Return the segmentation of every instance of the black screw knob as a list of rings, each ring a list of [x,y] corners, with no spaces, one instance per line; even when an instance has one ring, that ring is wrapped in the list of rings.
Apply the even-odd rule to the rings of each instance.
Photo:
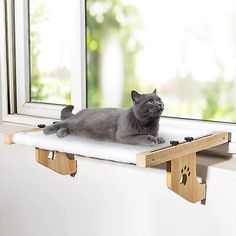
[[[184,139],[186,142],[190,142],[193,141],[193,137],[184,137]]]
[[[170,144],[173,146],[177,146],[179,143],[179,141],[173,140],[169,142],[171,143]]]
[[[44,124],[38,124],[38,128],[45,128],[47,126]]]

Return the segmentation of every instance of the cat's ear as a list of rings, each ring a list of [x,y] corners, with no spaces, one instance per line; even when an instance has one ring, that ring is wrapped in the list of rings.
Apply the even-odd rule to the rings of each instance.
[[[156,87],[152,93],[156,95]]]
[[[132,92],[131,90],[131,97],[133,101],[133,103],[138,103],[140,100],[141,96],[142,95],[137,92],[133,90]]]

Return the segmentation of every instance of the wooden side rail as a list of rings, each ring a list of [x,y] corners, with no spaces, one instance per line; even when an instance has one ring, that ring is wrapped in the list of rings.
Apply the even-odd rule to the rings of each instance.
[[[8,144],[9,145],[14,144],[13,135],[15,134],[5,134],[4,137],[4,144]]]
[[[5,134],[4,137],[4,144],[8,144],[9,145],[14,144],[14,140],[13,138],[15,133],[11,133],[9,134]],[[38,131],[42,129],[43,128],[35,127],[34,128],[22,131],[19,132],[23,132],[26,133]]]
[[[185,156],[189,154],[198,152],[216,146],[226,143],[229,141],[229,133],[225,132],[216,132],[214,133],[201,138],[196,139],[190,142],[185,142],[176,146],[173,146],[165,148],[158,150],[142,152],[137,155],[137,166],[142,167],[148,167],[155,166],[160,164],[180,157]]]
[[[197,180],[196,169],[196,153],[203,150],[229,142],[229,133],[225,132],[215,132],[215,133],[208,135],[204,137],[193,140],[190,142],[185,142],[178,145],[165,148],[158,150],[144,152],[137,154],[137,166],[142,167],[150,167],[158,165],[162,163],[167,163],[166,169],[167,173],[167,186],[173,191],[184,198],[191,202],[197,202],[202,200],[206,198],[206,184],[199,184]]]

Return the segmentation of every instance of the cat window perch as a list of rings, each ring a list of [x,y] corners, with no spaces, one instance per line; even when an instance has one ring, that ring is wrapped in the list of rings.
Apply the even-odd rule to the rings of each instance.
[[[149,147],[129,145],[102,141],[91,140],[79,137],[69,136],[61,139],[56,137],[56,135],[44,135],[41,128],[36,128],[13,134],[5,134],[5,144],[20,144],[29,145],[35,147],[35,151],[36,161],[41,164],[63,175],[70,175],[74,176],[77,172],[77,162],[74,155],[84,156],[133,164],[143,168],[151,167],[159,165],[163,163],[167,163],[166,168],[167,186],[173,191],[187,200],[194,203],[206,199],[206,183],[198,183],[196,172],[196,156],[197,152],[204,150],[229,142],[229,133],[220,131],[209,133],[197,131],[191,135],[191,131],[181,131],[181,129],[166,128],[162,127],[164,131],[160,134],[166,139],[166,144],[161,144],[155,147]]]

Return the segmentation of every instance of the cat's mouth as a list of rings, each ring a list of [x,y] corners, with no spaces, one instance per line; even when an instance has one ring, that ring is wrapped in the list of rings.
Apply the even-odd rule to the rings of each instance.
[[[159,106],[158,104],[157,110],[159,111],[163,111],[164,109],[164,104],[160,104]]]
[[[164,109],[164,105],[159,105],[157,108],[156,106],[154,110],[150,110],[150,111],[153,115],[154,117],[159,116],[160,116]]]

